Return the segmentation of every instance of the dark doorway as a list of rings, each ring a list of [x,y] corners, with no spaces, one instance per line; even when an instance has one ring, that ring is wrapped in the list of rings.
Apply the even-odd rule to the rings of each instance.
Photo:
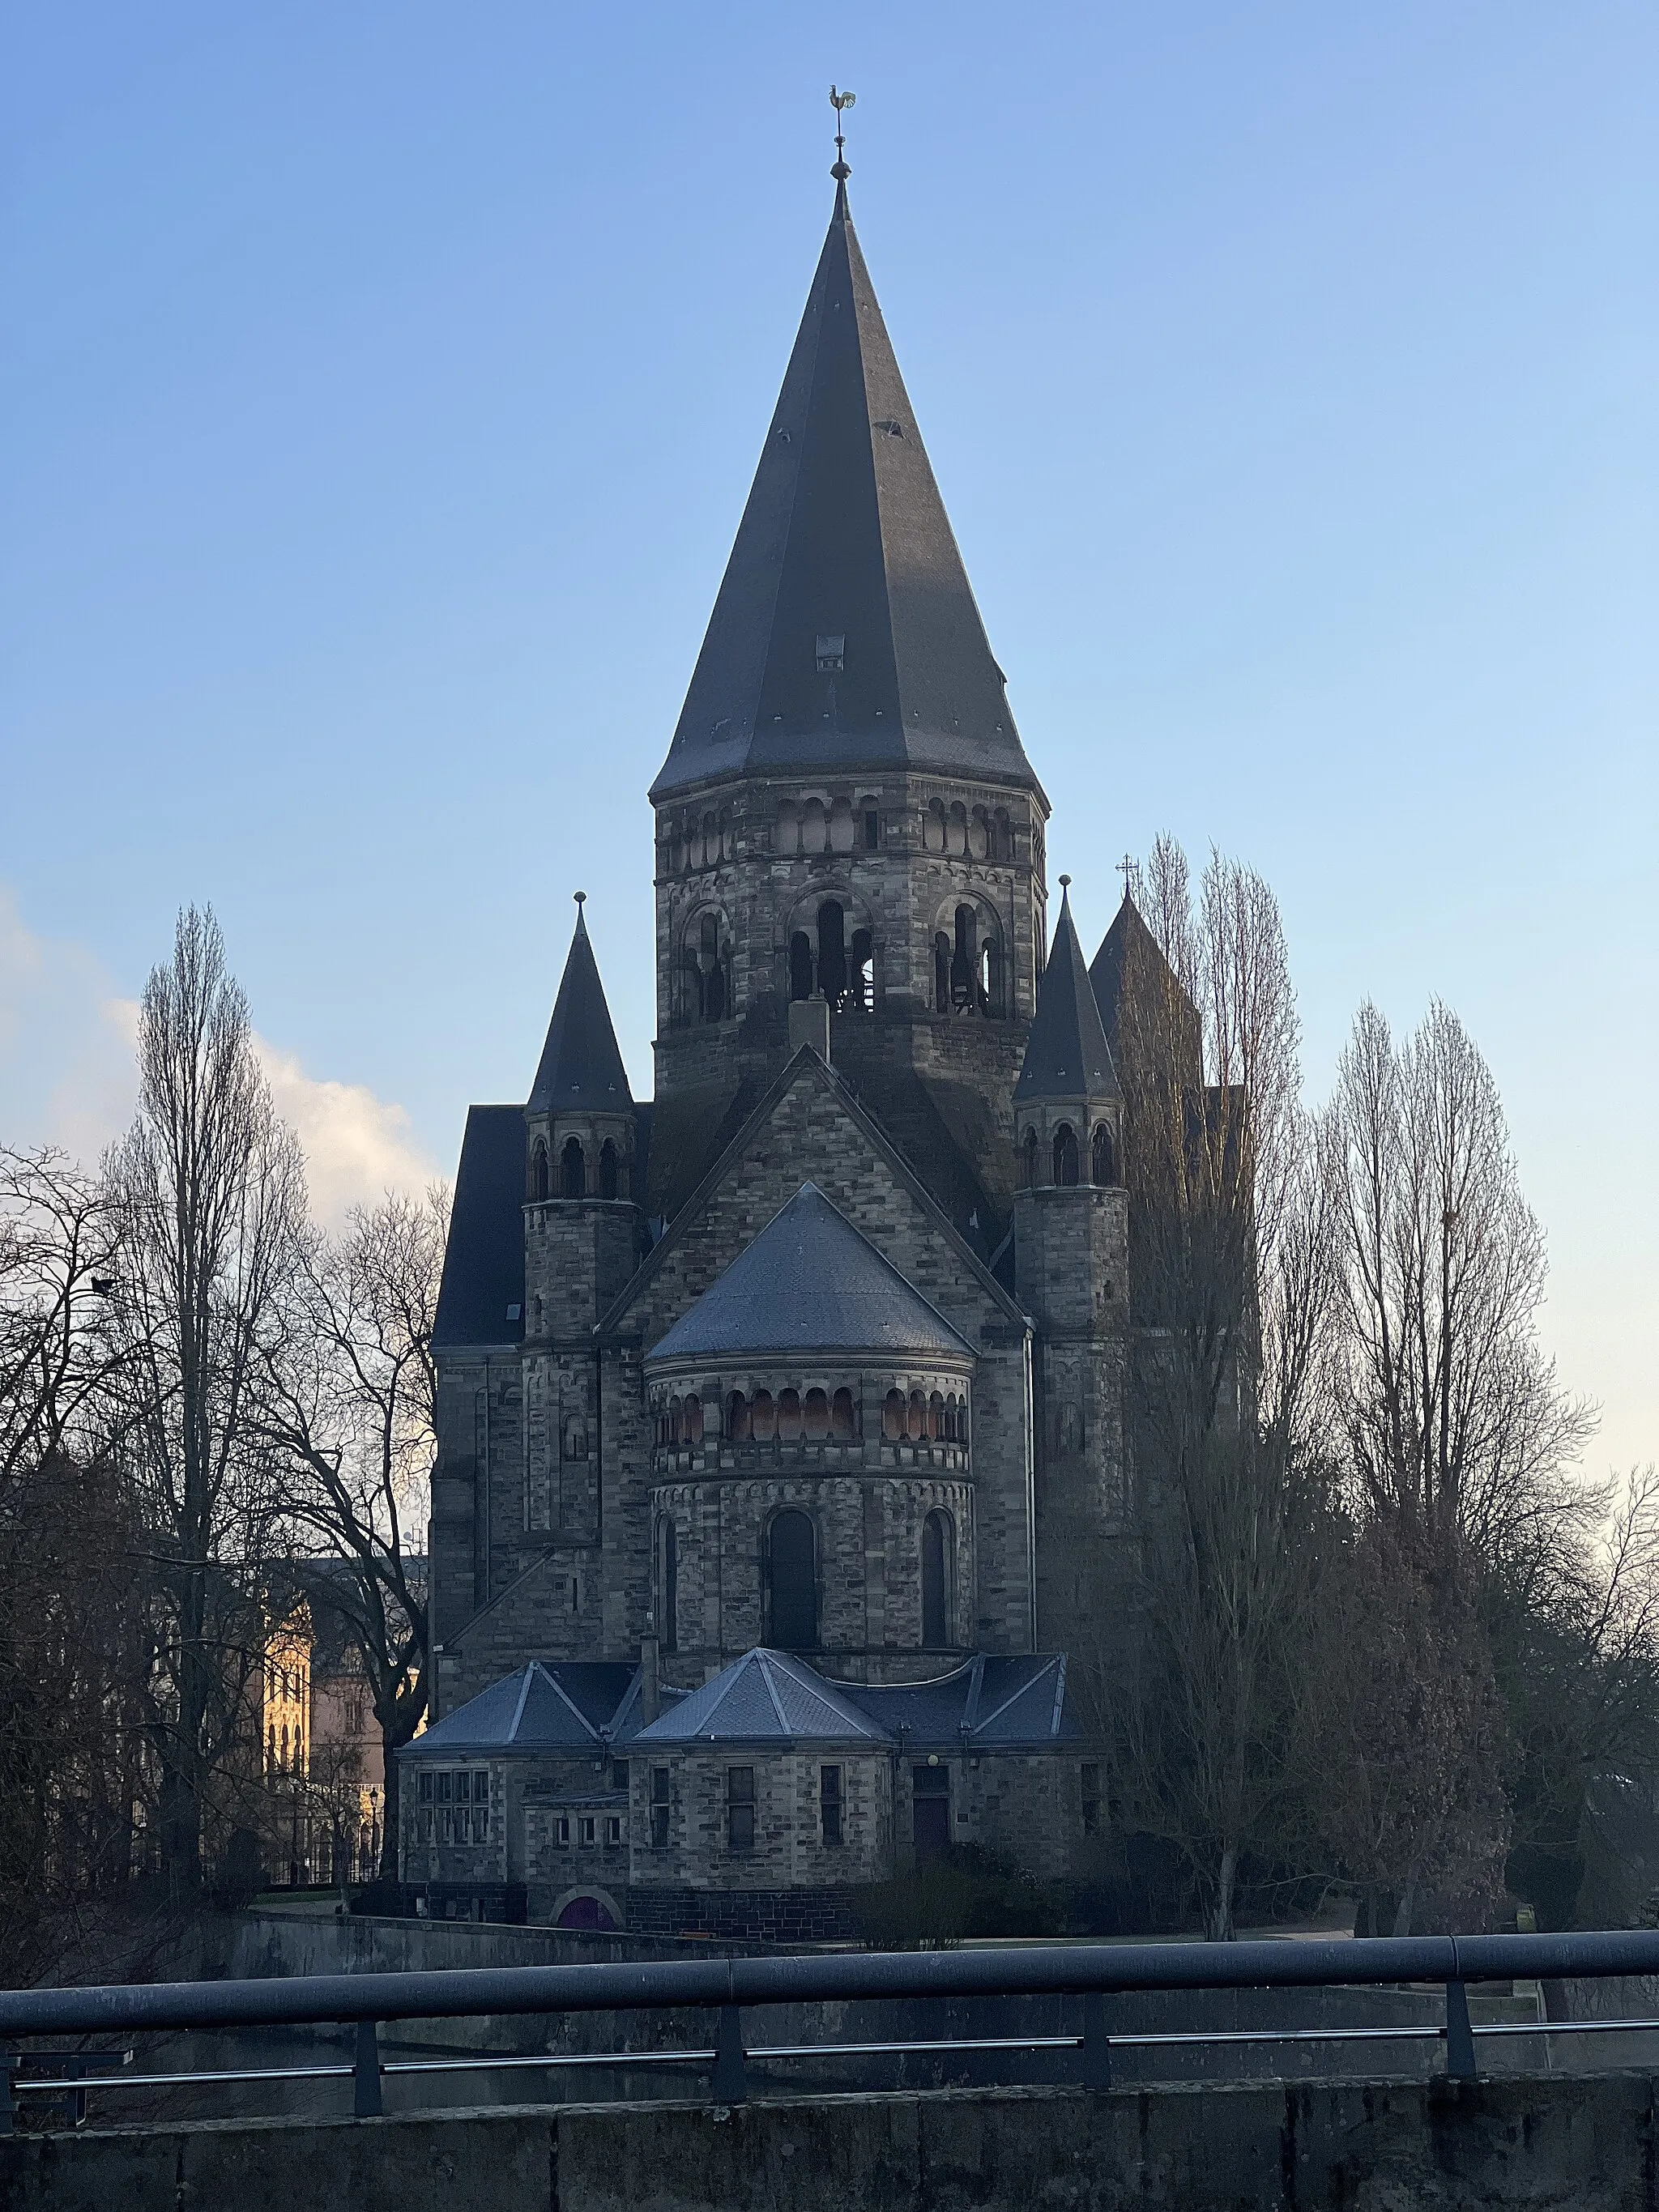
[[[950,1773],[946,1765],[916,1765],[913,1770],[913,1836],[916,1861],[921,1864],[941,1856],[950,1845]]]

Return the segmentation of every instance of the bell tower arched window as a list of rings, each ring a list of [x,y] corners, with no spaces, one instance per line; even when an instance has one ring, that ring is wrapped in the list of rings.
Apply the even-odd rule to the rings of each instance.
[[[833,1008],[840,1006],[848,982],[844,910],[837,900],[825,900],[817,909],[817,985]]]
[[[619,1157],[613,1139],[606,1139],[601,1147],[599,1169],[599,1195],[602,1200],[614,1200],[619,1196],[620,1179]]]
[[[1053,1181],[1057,1186],[1075,1187],[1079,1180],[1079,1158],[1076,1133],[1068,1123],[1061,1123],[1055,1131],[1053,1141]]]
[[[566,1140],[561,1153],[561,1187],[562,1197],[567,1200],[578,1200],[586,1196],[586,1171],[584,1150],[579,1139],[573,1135]]]
[[[977,961],[977,917],[973,907],[965,904],[957,907],[954,918],[954,945],[951,963],[951,1003],[955,1011],[965,1011],[975,1004]]]
[[[814,984],[814,966],[811,940],[805,931],[798,931],[791,937],[789,952],[790,999],[795,1001],[804,1001],[812,997]]]
[[[548,1151],[544,1141],[538,1137],[532,1151],[531,1177],[531,1192],[532,1199],[538,1201],[547,1200],[550,1195],[550,1168]]]
[[[1028,1127],[1022,1146],[1022,1186],[1028,1188],[1035,1188],[1037,1182],[1038,1140],[1036,1128]]]
[[[672,1653],[678,1650],[678,1540],[676,1522],[665,1516],[659,1522],[659,1562],[660,1591],[659,1614],[660,1644],[664,1651]]]
[[[768,1532],[766,1570],[769,1641],[777,1649],[810,1651],[817,1645],[817,1629],[814,1525],[807,1514],[796,1509],[786,1509],[775,1515]]]

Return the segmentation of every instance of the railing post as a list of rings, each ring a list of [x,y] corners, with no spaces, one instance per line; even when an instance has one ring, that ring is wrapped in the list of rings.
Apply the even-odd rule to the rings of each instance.
[[[1447,2071],[1449,2078],[1474,2080],[1477,2075],[1474,2043],[1465,1982],[1460,1978],[1449,1980],[1446,1984],[1446,2030]]]
[[[726,2003],[719,2008],[713,2086],[714,2102],[730,2106],[747,2101],[746,2056],[742,2038],[739,2007]]]
[[[380,2117],[383,2111],[380,2069],[376,2021],[363,2019],[356,2023],[354,2069],[354,2118]]]
[[[1106,1998],[1102,1992],[1085,1993],[1083,2002],[1084,2027],[1080,2058],[1081,2085],[1091,2090],[1109,2090],[1112,2085],[1110,2041],[1108,2031]]]

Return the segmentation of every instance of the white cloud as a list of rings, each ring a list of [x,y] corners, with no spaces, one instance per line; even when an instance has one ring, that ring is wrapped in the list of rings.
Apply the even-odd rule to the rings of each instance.
[[[78,941],[43,936],[27,927],[11,889],[0,884],[0,1136],[14,1143],[54,1143],[88,1164],[130,1125],[137,1099],[134,1062],[138,1002],[121,995],[96,956]],[[434,1177],[436,1169],[416,1139],[407,1111],[362,1085],[312,1077],[294,1054],[256,1035],[256,1048],[278,1113],[295,1130],[305,1152],[313,1214],[325,1226],[337,1227],[353,1204],[376,1204],[389,1188],[417,1193]]]
[[[438,1170],[416,1141],[409,1114],[401,1105],[382,1100],[366,1085],[309,1077],[295,1056],[256,1037],[259,1059],[278,1115],[297,1134],[305,1153],[313,1216],[327,1227],[337,1227],[352,1206],[377,1204],[389,1189],[416,1194],[435,1177]]]

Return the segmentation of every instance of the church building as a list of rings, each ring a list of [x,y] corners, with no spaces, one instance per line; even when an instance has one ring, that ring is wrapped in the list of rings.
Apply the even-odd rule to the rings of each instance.
[[[1124,1412],[1133,1322],[1115,1024],[1124,954],[1147,934],[1127,897],[1090,969],[1063,894],[1050,936],[1043,789],[1023,746],[854,230],[840,161],[833,216],[679,723],[653,785],[657,1013],[654,1100],[632,1096],[580,906],[544,1046],[524,1101],[469,1111],[436,1328],[439,1438],[431,1524],[432,1725],[404,1754],[402,1870],[433,1911],[786,1939],[847,1935],[857,1927],[857,1892],[952,1846],[977,1845],[1044,1879],[1064,1876],[1103,1818],[1099,1767],[1066,1656],[1085,1632],[1083,1566],[1122,1539],[1130,1476]]]

